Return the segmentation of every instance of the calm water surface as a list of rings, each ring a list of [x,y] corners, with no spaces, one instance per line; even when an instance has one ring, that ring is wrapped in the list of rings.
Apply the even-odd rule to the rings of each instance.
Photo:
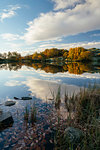
[[[63,123],[66,118],[68,113],[65,109],[63,104],[64,100],[65,90],[70,96],[73,92],[76,93],[82,88],[86,87],[90,84],[92,85],[95,83],[100,85],[100,66],[96,66],[80,64],[70,64],[62,66],[45,64],[29,64],[25,65],[21,64],[0,64],[0,107],[4,112],[9,110],[12,114],[14,122],[11,126],[0,130],[0,149],[37,149],[41,148],[48,149],[53,149],[54,146],[53,141],[53,133],[52,129],[56,127],[57,118],[55,117],[57,113],[55,109],[53,109],[53,103],[52,99],[54,94],[56,97],[57,90],[60,84],[61,90],[61,101],[62,105],[59,111],[63,119],[62,118]],[[24,119],[25,109],[26,105],[30,111],[32,105],[35,105],[37,112],[37,119],[36,123],[32,124],[28,121],[27,123]],[[24,96],[28,96],[32,97],[32,100],[25,100],[27,101],[19,100],[14,100],[14,97],[18,97],[20,98]],[[16,101],[16,104],[10,107],[4,105],[5,101],[10,101],[8,100],[12,100]]]

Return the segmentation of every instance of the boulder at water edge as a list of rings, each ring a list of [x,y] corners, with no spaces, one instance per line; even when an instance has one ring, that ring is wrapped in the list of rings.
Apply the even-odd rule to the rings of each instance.
[[[64,134],[64,142],[66,146],[66,148],[72,147],[70,148],[74,150],[75,150],[78,145],[78,143],[79,145],[83,137],[83,133],[80,129],[71,127],[69,127],[65,129]]]
[[[1,131],[6,128],[12,125],[14,121],[13,120],[12,116],[10,112],[5,112],[1,111],[3,112],[0,114],[0,131]]]

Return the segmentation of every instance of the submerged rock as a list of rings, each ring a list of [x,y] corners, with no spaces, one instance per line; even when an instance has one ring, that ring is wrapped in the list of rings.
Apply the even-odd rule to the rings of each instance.
[[[5,104],[5,106],[10,106],[15,105],[16,102],[14,101],[6,101]]]
[[[72,148],[74,149],[72,150],[76,149],[76,148],[81,141],[83,137],[83,133],[80,129],[71,127],[69,127],[65,129],[64,134],[64,144],[65,142],[67,149],[70,145],[71,147]]]
[[[12,116],[10,112],[3,112],[3,110],[1,115],[0,113],[0,131],[1,131],[6,128],[12,125],[14,121],[13,120]]]
[[[22,100],[31,100],[33,98],[29,97],[21,97]]]

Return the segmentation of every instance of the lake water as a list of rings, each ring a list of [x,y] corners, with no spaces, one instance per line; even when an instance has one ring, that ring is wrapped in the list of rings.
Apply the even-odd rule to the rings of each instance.
[[[64,100],[65,90],[69,96],[80,91],[80,88],[88,87],[89,84],[93,85],[95,84],[100,85],[100,65],[83,64],[77,63],[72,63],[64,65],[50,64],[18,64],[14,63],[12,64],[0,64],[0,108],[4,111],[10,111],[12,114],[14,122],[9,126],[5,129],[0,129],[0,148],[3,149],[29,149],[38,149],[41,147],[45,149],[53,149],[54,146],[53,141],[53,134],[52,129],[56,128],[57,120],[56,114],[59,113],[52,107],[54,106],[53,101],[53,96],[56,97],[57,92],[60,85],[61,91],[61,101],[62,105],[59,111],[62,116],[62,122],[66,119],[68,113],[65,109],[63,104]],[[37,112],[37,120],[34,125],[29,122],[31,121],[25,121],[24,117],[26,105],[29,110],[31,105],[35,105]],[[13,100],[16,101],[16,104],[10,107],[4,105],[5,101]],[[22,98],[26,96],[32,97],[32,100],[15,100],[14,97]]]

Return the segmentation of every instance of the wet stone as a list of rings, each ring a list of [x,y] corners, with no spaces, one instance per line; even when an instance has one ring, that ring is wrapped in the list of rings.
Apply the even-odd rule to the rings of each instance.
[[[21,97],[22,100],[31,100],[33,98],[29,97]]]
[[[6,101],[5,104],[5,106],[10,106],[15,105],[16,102],[14,101]]]

